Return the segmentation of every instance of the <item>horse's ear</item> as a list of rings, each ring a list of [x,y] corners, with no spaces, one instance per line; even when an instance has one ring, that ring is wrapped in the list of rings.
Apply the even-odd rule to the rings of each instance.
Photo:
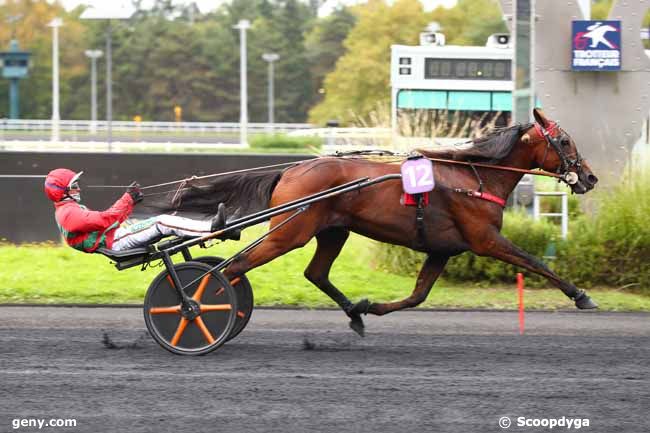
[[[537,108],[533,108],[533,115],[535,119],[541,126],[545,128],[549,127],[550,121],[549,121],[541,110]]]

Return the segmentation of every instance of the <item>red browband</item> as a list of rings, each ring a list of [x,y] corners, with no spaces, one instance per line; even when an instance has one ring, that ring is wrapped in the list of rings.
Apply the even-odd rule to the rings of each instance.
[[[559,132],[559,129],[557,123],[552,121],[549,121],[549,127],[545,129],[537,122],[534,123],[534,128],[539,135],[539,136],[543,138],[545,136],[544,131],[551,137],[555,139]]]

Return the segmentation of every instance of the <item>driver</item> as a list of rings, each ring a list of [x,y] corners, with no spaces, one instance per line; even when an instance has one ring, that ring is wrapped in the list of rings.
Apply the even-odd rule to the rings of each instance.
[[[55,204],[55,217],[58,227],[69,246],[84,252],[91,253],[101,247],[117,251],[122,251],[151,244],[166,236],[200,237],[221,229],[225,223],[225,207],[221,203],[217,215],[210,220],[196,220],[170,215],[161,215],[130,225],[120,226],[130,215],[135,204],[143,200],[144,196],[136,182],[132,183],[124,194],[106,211],[93,211],[80,204],[81,192],[78,181],[83,172],[75,172],[65,168],[52,170],[46,177],[44,188],[46,196]]]

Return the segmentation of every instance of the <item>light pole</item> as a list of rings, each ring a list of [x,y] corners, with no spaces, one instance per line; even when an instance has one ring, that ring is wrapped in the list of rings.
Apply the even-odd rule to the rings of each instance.
[[[60,124],[59,101],[59,57],[58,52],[59,46],[58,33],[58,29],[63,23],[61,18],[55,18],[48,24],[53,30],[52,71],[52,91],[53,95],[52,102],[52,116],[51,139],[52,142],[58,142],[60,138]]]
[[[111,2],[103,2],[96,5],[87,7],[80,16],[81,19],[98,19],[107,20],[106,43],[106,105],[107,137],[108,151],[112,152],[112,33],[111,20],[125,20],[130,18],[135,12],[134,6],[127,1],[121,0],[115,0]]]
[[[100,50],[85,50],[85,54],[91,61],[91,114],[90,133],[95,135],[97,131],[97,70],[96,72],[97,59],[101,57],[104,53]]]
[[[264,53],[262,57],[268,64],[268,122],[271,129],[274,122],[274,62],[278,60],[281,57],[276,53]]]
[[[107,23],[106,46],[106,52],[107,56],[106,61],[106,107],[108,151],[112,152],[112,32],[111,21],[109,18]]]
[[[247,135],[248,118],[247,109],[247,52],[246,31],[250,26],[250,22],[242,18],[234,28],[240,30],[240,143],[244,146],[248,146]]]

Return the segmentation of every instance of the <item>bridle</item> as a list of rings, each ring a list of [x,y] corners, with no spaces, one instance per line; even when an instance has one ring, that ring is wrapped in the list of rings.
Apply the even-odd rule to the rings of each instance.
[[[544,138],[547,144],[540,167],[543,167],[547,158],[549,149],[552,147],[559,157],[561,164],[555,172],[561,176],[559,178],[571,186],[579,181],[577,173],[581,170],[583,159],[577,150],[573,155],[567,155],[563,148],[566,142],[570,143],[570,139],[567,133],[560,128],[557,122],[549,121],[549,129],[545,128],[538,121],[533,125],[538,134]],[[575,168],[575,171],[570,170]]]

